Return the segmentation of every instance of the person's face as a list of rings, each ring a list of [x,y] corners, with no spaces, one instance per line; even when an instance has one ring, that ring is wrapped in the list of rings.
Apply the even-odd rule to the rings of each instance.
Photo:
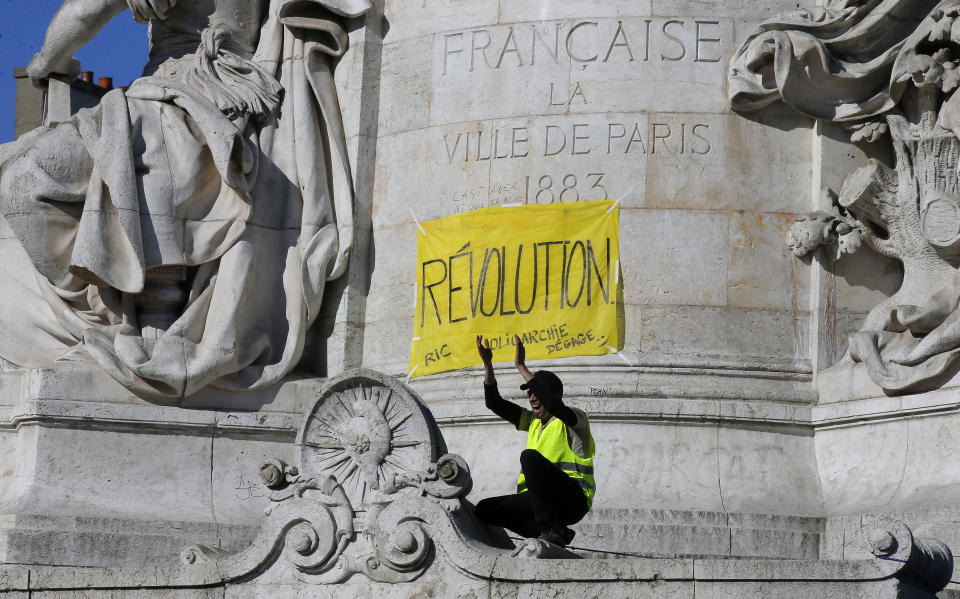
[[[536,395],[536,394],[532,389],[528,391],[529,401],[532,414],[537,418],[543,420],[547,418],[549,414],[543,407]]]

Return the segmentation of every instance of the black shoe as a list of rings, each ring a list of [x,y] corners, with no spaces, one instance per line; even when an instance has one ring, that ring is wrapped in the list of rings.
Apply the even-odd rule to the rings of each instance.
[[[561,547],[567,546],[573,539],[576,532],[566,526],[558,530],[550,530],[542,534],[538,537],[539,539]]]

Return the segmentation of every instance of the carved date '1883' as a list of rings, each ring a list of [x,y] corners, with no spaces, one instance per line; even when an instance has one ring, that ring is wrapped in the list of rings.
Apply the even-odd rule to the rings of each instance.
[[[503,204],[548,204],[558,202],[610,199],[612,197],[605,184],[606,172],[592,172],[581,175],[573,173],[526,175],[517,180],[458,190],[454,193],[442,193],[439,197],[441,201],[451,201],[457,204],[457,212],[461,212]]]

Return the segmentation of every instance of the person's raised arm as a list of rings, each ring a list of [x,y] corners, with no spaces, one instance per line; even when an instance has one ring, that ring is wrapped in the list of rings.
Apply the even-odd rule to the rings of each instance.
[[[71,59],[74,53],[91,40],[109,21],[127,8],[126,0],[66,0],[48,25],[44,44],[40,52],[35,55],[27,67],[27,74],[36,83],[54,73],[76,75],[72,72],[76,68]]]
[[[486,407],[492,411],[498,416],[518,427],[523,410],[518,406],[502,398],[498,390],[492,363],[492,351],[489,340],[485,340],[479,334],[476,339],[478,352],[485,368],[484,390]]]
[[[568,426],[575,427],[578,422],[578,418],[575,412],[568,406],[563,403],[561,398],[555,398],[551,393],[546,393],[542,396],[538,396],[544,409]]]
[[[492,350],[490,346],[489,340],[484,340],[481,335],[477,335],[476,340],[478,352],[485,369],[485,376],[484,385],[495,385],[496,381],[492,363]]]
[[[516,348],[515,355],[515,366],[523,378],[525,382],[530,381],[533,377],[532,373],[527,368],[525,364],[525,348],[522,341],[519,336],[515,335],[514,340]]]

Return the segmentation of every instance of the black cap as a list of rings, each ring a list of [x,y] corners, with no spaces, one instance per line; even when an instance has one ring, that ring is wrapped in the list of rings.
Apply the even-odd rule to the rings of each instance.
[[[550,371],[540,370],[534,374],[532,379],[519,386],[521,390],[529,390],[536,394],[541,398],[546,394],[550,394],[556,399],[561,399],[563,392],[563,386],[559,377]]]

